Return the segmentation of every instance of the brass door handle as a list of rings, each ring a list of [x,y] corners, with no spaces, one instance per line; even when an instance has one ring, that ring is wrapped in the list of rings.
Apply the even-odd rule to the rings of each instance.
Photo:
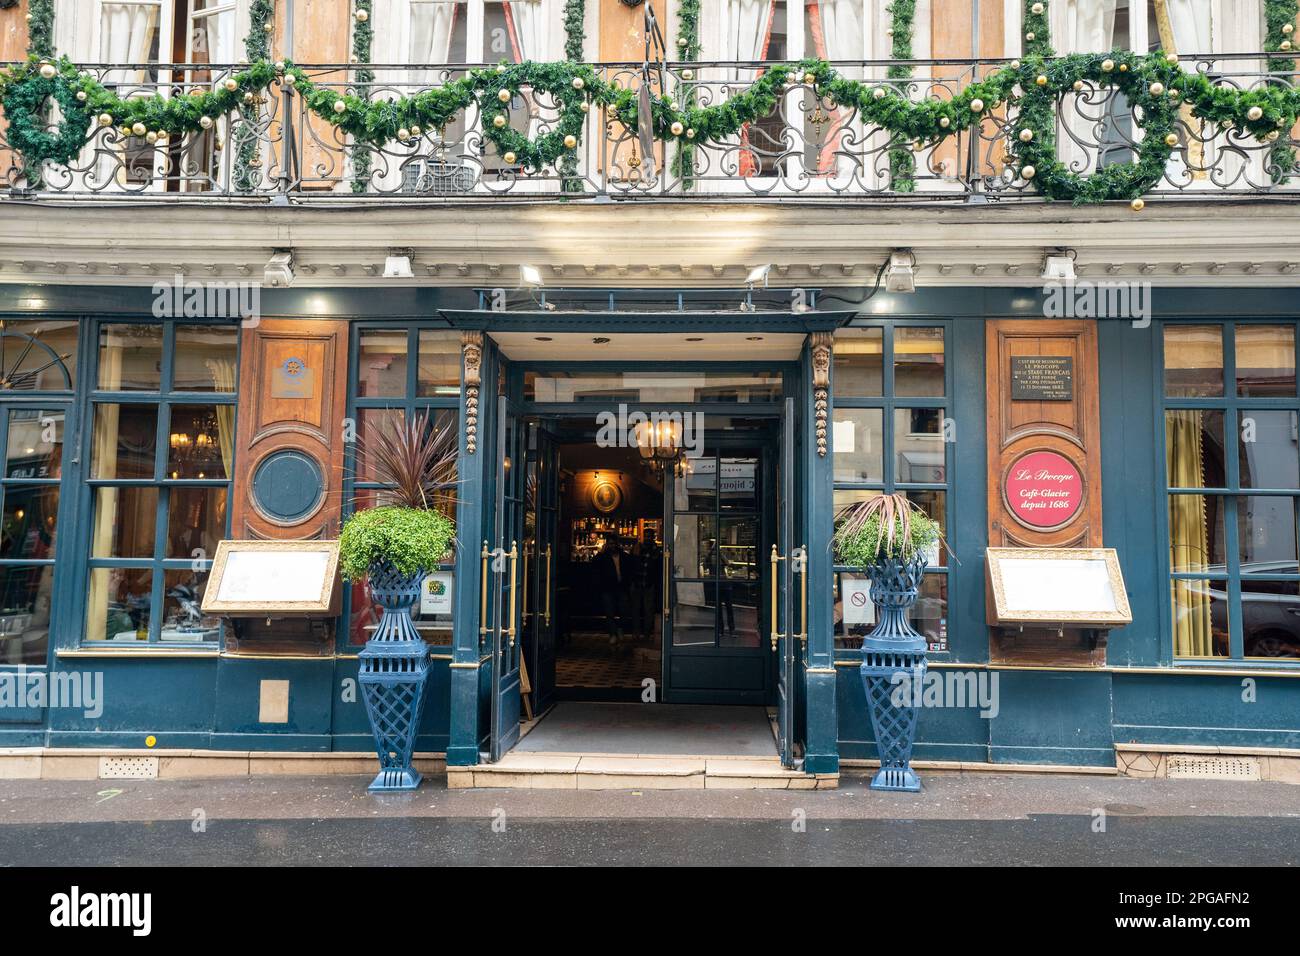
[[[807,549],[805,545],[801,550],[801,558],[799,563],[801,586],[801,607],[800,630],[796,636],[806,648],[808,633],[808,568]]]
[[[509,647],[514,648],[516,631],[515,622],[516,618],[517,574],[518,550],[516,541],[512,541],[512,547],[509,554],[510,562],[510,580],[509,625],[505,632],[509,639]]]
[[[545,566],[545,609],[544,616],[545,624],[549,627],[551,620],[551,581],[552,559],[552,549],[549,542],[546,549]]]
[[[480,627],[479,632],[482,644],[482,638],[486,636],[488,629],[487,625],[488,563],[490,554],[488,543],[485,539],[482,544],[481,563],[481,577],[480,581],[481,589],[480,620]]]
[[[771,609],[770,622],[771,627],[770,636],[771,648],[774,653],[777,649],[778,641],[781,635],[778,629],[778,577],[779,563],[782,559],[778,553],[777,546],[773,543],[770,554],[771,583],[770,592],[770,605]]]
[[[525,541],[525,546],[522,552],[523,568],[523,576],[524,590],[521,599],[521,621],[526,623],[528,618],[528,600],[530,588],[529,571],[530,544]]]
[[[670,613],[670,579],[671,553],[670,549],[665,549],[663,557],[663,615],[665,622],[668,618]]]

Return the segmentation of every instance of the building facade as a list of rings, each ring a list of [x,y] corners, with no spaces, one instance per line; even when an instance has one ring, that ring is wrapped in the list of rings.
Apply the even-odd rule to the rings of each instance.
[[[646,9],[619,1],[228,3],[55,1],[52,44],[121,100],[216,91],[263,59],[280,61],[275,84],[184,136],[103,123],[68,160],[35,167],[10,138],[0,140],[0,440],[3,444],[0,672],[58,685],[59,675],[100,675],[102,709],[28,695],[0,707],[0,747],[355,753],[371,749],[356,657],[378,617],[361,585],[342,583],[334,616],[215,618],[198,608],[220,539],[333,539],[346,515],[384,498],[360,447],[389,422],[420,417],[458,441],[457,549],[428,581],[416,620],[433,658],[417,750],[461,767],[500,759],[557,700],[630,700],[769,708],[785,765],[822,775],[876,756],[858,664],[872,620],[862,575],[837,563],[831,541],[839,508],[881,492],[902,491],[944,527],[911,620],[927,638],[930,672],[972,696],[921,708],[917,760],[1128,768],[1137,753],[1235,749],[1264,758],[1300,748],[1300,394],[1297,390],[1298,177],[1290,126],[1270,139],[1175,108],[1172,152],[1142,201],[1047,202],[1022,158],[1015,98],[954,136],[903,138],[797,76],[736,130],[698,143],[647,136],[609,104],[588,103],[576,142],[537,168],[488,137],[490,104],[375,146],[322,117],[308,100],[345,93],[372,104],[448,89],[480,65],[586,60],[602,90],[645,84]],[[840,77],[920,103],[941,103],[1032,51],[1034,24],[1047,23],[1057,54],[1165,51],[1225,91],[1292,84],[1295,67],[1262,3],[921,1],[907,23],[882,0],[711,0],[659,10],[669,63],[656,88],[695,109],[726,103],[792,60],[834,61]],[[990,616],[987,548],[1115,548],[1134,620],[1113,630],[1000,624]],[[1100,177],[1145,155],[1141,95],[1083,80],[1057,97],[1054,152],[1078,178]],[[563,87],[535,77],[503,92],[503,124],[528,143],[565,129]],[[21,60],[28,48],[26,2],[0,12],[0,58]],[[1056,514],[1025,505],[1054,480],[1069,485]],[[674,446],[658,457],[644,420],[667,422]],[[313,78],[312,94],[283,81],[285,59]],[[609,543],[624,555],[610,579]]]

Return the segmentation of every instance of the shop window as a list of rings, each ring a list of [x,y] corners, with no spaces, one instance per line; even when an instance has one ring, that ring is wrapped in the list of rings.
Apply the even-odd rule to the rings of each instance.
[[[97,336],[98,360],[90,410],[87,483],[91,518],[84,639],[95,642],[208,643],[220,639],[220,622],[199,610],[216,545],[228,532],[228,506],[235,454],[237,328],[224,324],[102,323]]]
[[[1296,323],[1170,323],[1163,328],[1164,438],[1169,585],[1173,656],[1178,659],[1300,658],[1300,566],[1297,562],[1297,500],[1300,496],[1300,443],[1297,438]]]
[[[54,598],[57,546],[61,538],[60,511],[66,424],[76,383],[78,327],[75,321],[0,320],[0,459],[4,464],[0,477],[0,664],[38,666],[47,663],[51,629],[59,614]]]
[[[356,424],[356,442],[352,444],[345,488],[348,508],[355,510],[385,504],[385,486],[377,481],[373,463],[361,452],[370,436],[417,415],[426,415],[432,436],[454,444],[458,436],[461,349],[459,332],[407,327],[358,327],[353,351],[351,418]],[[412,610],[418,631],[433,645],[450,645],[452,637],[455,555],[448,555],[447,560],[426,582],[421,602]],[[352,645],[363,645],[378,624],[382,610],[370,600],[363,583],[354,583],[347,591],[348,642]],[[454,507],[448,498],[436,503],[454,519]]]
[[[835,511],[884,492],[903,492],[947,531],[951,443],[948,439],[950,396],[946,363],[948,325],[887,323],[840,330],[835,335],[832,369],[833,402],[831,446]],[[834,585],[834,615],[836,648],[856,649],[875,623],[865,577],[849,568],[837,567]],[[947,608],[950,569],[946,554],[940,546],[931,556],[919,598],[910,615],[914,627],[925,635],[931,652],[948,651]]]

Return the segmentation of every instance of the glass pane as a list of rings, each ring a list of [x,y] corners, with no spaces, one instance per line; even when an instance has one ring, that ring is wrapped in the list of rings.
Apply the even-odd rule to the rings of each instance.
[[[943,410],[934,408],[895,409],[894,440],[896,458],[894,480],[901,483],[942,483],[946,480],[945,449],[943,429]]]
[[[834,335],[832,381],[834,393],[837,398],[874,397],[883,395],[883,330],[879,328],[856,330],[839,330]]]
[[[92,568],[89,574],[89,586],[86,640],[147,641],[150,618],[153,571],[147,568]]]
[[[404,419],[404,412],[400,409],[362,409],[358,411],[357,421],[356,448],[357,456],[355,478],[360,481],[376,481],[374,469],[365,452],[368,442],[381,431],[391,435],[392,429]]]
[[[32,486],[6,486],[3,492],[3,518],[0,527],[0,559],[45,559],[54,557],[59,493],[59,487],[55,485]]]
[[[946,491],[926,490],[924,491],[906,491],[907,498],[919,506],[922,510],[939,524],[941,533],[946,534]],[[928,556],[928,567],[941,567],[947,565],[947,550],[937,543]]]
[[[1235,331],[1235,347],[1237,394],[1243,396],[1291,397],[1296,396],[1295,327],[1291,325],[1237,325]]]
[[[65,415],[62,409],[12,409],[9,413],[4,478],[60,478]]]
[[[883,492],[875,490],[852,490],[836,489],[833,494],[833,511],[837,515],[850,504],[877,496]]]
[[[51,596],[54,567],[48,565],[33,567],[0,566],[0,664],[23,665],[42,665],[47,663],[48,640],[52,602]]]
[[[695,515],[684,514],[676,516],[674,521],[673,574],[678,577],[687,578],[714,577],[718,572],[717,517],[710,515]]]
[[[721,457],[719,464],[720,469],[719,494],[719,508],[723,511],[756,511],[759,507],[759,459],[755,457]]]
[[[1169,325],[1164,328],[1164,369],[1165,395],[1171,397],[1210,397],[1224,395],[1222,327],[1218,325],[1193,326],[1187,325]]]
[[[926,573],[923,578],[917,600],[909,614],[909,618],[914,628],[925,636],[927,641],[927,650],[933,652],[944,652],[948,650],[947,634],[946,629],[948,576],[944,574],[934,574]]]
[[[713,646],[715,642],[715,631],[717,608],[717,583],[673,582],[672,628],[673,646]]]
[[[717,469],[717,459],[711,456],[694,458],[688,457],[681,459],[681,471],[674,483],[674,506],[676,510],[687,511],[713,511],[716,507]]]
[[[1300,581],[1262,581],[1243,578],[1241,599],[1243,627],[1243,649],[1246,657],[1274,658],[1300,658]],[[1293,562],[1291,573],[1296,570]]]
[[[898,396],[943,396],[945,392],[944,363],[944,331],[942,327],[902,327],[894,329],[894,393]]]
[[[1297,547],[1294,498],[1281,496],[1243,496],[1237,500],[1238,536],[1242,575],[1269,573],[1296,573]]]
[[[218,618],[204,615],[199,607],[208,581],[208,571],[196,573],[188,569],[164,571],[163,619],[159,640],[181,642],[216,641],[220,636],[220,622]]]
[[[106,479],[152,479],[154,475],[158,407],[151,404],[131,404],[99,403],[94,406],[94,422],[91,455],[91,477]]]
[[[1173,494],[1169,498],[1170,562],[1172,571],[1181,573],[1210,572],[1222,573],[1226,571],[1226,541],[1224,531],[1224,497],[1215,495]]]
[[[718,589],[720,634],[719,639],[720,646],[731,647],[758,648],[760,644],[761,598],[761,586],[757,584],[745,584],[730,582],[719,582]],[[794,626],[798,626],[797,615]]]
[[[1297,412],[1290,410],[1264,410],[1252,409],[1240,411],[1239,480],[1241,488],[1265,488],[1292,489],[1300,487],[1300,454],[1297,447]]]
[[[1229,655],[1227,583],[1222,581],[1198,580],[1172,580],[1171,595],[1174,647],[1175,657],[1225,657]]]
[[[171,412],[167,476],[173,479],[224,479],[230,477],[233,454],[235,406],[191,405],[172,405]]]
[[[422,330],[419,334],[419,352],[417,394],[421,396],[458,396],[460,392],[461,353],[459,333],[430,330]]]
[[[129,487],[99,487],[95,489],[95,507],[91,551],[92,557],[153,558],[155,551],[155,533],[159,488],[133,486]]]
[[[773,402],[780,398],[782,377],[780,372],[741,370],[728,371],[668,372],[647,371],[605,372],[542,371],[525,375],[525,400],[541,402],[601,402],[615,405],[620,402],[655,404],[682,403],[724,403]]]
[[[238,329],[233,326],[209,326],[184,325],[176,327],[173,378],[173,389],[191,391],[233,393],[237,391],[237,343]]]
[[[161,387],[161,372],[163,341],[163,327],[158,324],[111,324],[101,327],[100,334],[97,388],[103,390],[138,391],[158,391]]]
[[[166,557],[206,560],[212,559],[219,541],[223,538],[226,525],[227,490],[223,488],[173,487],[169,491]]]
[[[858,481],[883,482],[883,409],[849,409],[836,407],[834,411],[832,440],[834,479],[840,481]]]
[[[759,520],[757,516],[738,518],[723,516],[720,521],[720,561],[719,576],[726,579],[756,580],[760,577],[759,550]]]
[[[1166,448],[1166,480],[1170,488],[1226,487],[1227,481],[1224,465],[1224,413],[1220,410],[1180,409],[1165,411]]]
[[[875,623],[875,609],[869,598],[869,579],[859,574],[841,572],[835,575],[835,604],[833,610],[836,648],[859,649],[864,636],[870,632]]]
[[[357,394],[361,397],[406,397],[407,358],[407,330],[384,330],[368,329],[360,331],[357,361]]]
[[[59,391],[70,390],[75,384],[78,330],[76,321],[35,321],[7,319],[0,321],[0,390]]]

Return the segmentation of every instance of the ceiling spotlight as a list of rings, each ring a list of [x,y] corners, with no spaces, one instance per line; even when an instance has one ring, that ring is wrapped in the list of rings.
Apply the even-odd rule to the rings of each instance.
[[[746,282],[750,289],[760,282],[766,287],[771,267],[769,263],[752,268],[747,277]]]
[[[1044,281],[1049,281],[1061,283],[1072,283],[1076,280],[1075,259],[1075,252],[1071,249],[1059,249],[1049,253],[1045,256],[1043,269],[1041,277]]]
[[[521,285],[539,288],[543,286],[544,282],[540,271],[537,267],[525,264],[520,264],[520,279]]]
[[[911,293],[915,291],[915,255],[909,250],[899,250],[891,252],[885,276],[885,286],[887,291],[893,293]]]
[[[294,279],[293,256],[292,250],[284,249],[277,249],[273,253],[265,267],[263,280],[265,285],[274,288],[284,288],[290,286]]]
[[[413,278],[411,258],[409,252],[395,250],[386,257],[383,275],[386,278]]]

